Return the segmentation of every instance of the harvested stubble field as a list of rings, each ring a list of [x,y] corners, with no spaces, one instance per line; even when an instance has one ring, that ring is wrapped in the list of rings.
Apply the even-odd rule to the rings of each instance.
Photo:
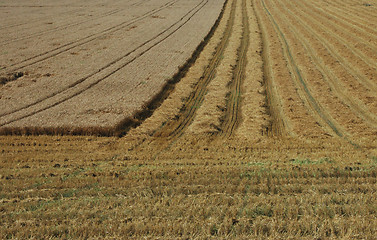
[[[0,15],[6,17],[0,28],[4,47],[1,61],[4,86],[0,89],[2,105],[0,148],[0,238],[130,239],[149,238],[184,239],[376,239],[377,231],[377,14],[375,1],[363,2],[355,0],[293,0],[166,1],[158,0],[93,2],[71,1],[66,0],[28,6],[8,1],[0,1]],[[148,35],[152,40],[134,52],[118,61],[132,47],[145,41]],[[170,26],[175,26],[158,39],[152,38],[157,32],[166,30]],[[20,48],[29,41],[34,42],[38,48]],[[14,13],[25,14],[30,21],[17,17]],[[114,134],[112,138],[90,134]],[[130,65],[123,66],[131,57],[136,57]],[[81,133],[89,136],[73,136],[66,133]],[[57,10],[45,12],[41,6]],[[60,45],[50,46],[53,41],[61,41]],[[169,33],[182,24],[179,31]],[[45,133],[50,135],[19,135]],[[20,28],[18,33],[10,28]]]

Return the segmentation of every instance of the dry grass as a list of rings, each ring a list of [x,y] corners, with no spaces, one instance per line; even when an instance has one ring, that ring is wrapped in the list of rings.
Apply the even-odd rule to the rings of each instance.
[[[151,110],[146,116],[144,112],[115,129],[87,129],[83,132],[63,128],[67,133],[85,134],[91,131],[118,132],[126,131],[124,126],[137,125],[148,116],[143,123],[123,137],[67,136],[25,136],[39,129],[30,129],[21,136],[0,136],[0,239],[139,239],[143,238],[158,239],[377,239],[377,139],[371,118],[375,110],[373,99],[374,89],[375,69],[363,66],[372,64],[374,44],[355,44],[355,39],[364,43],[371,39],[376,14],[371,14],[370,6],[358,9],[353,0],[327,2],[327,10],[317,2],[309,0],[298,2],[267,0],[234,0],[227,3],[217,28],[200,53],[194,53],[195,63],[188,69],[183,70],[178,82],[161,105],[150,104]],[[246,74],[240,81],[242,95],[239,115],[242,120],[230,137],[203,134],[211,131],[227,113],[215,108],[227,106],[228,83],[233,80],[234,69],[245,70]],[[325,20],[326,16],[347,33],[352,29],[361,34],[355,36],[347,35],[319,22],[314,18]],[[248,46],[246,66],[231,68],[241,61],[240,46]],[[353,67],[340,69],[336,59],[345,66],[354,62]],[[58,134],[57,130],[46,128],[44,134]],[[250,35],[241,30],[241,26],[249,26]],[[245,45],[242,35],[249,36],[249,45]],[[343,17],[348,12],[354,17],[348,21]],[[360,105],[354,105],[356,96],[360,97]],[[344,89],[334,88],[337,84],[344,85]],[[345,96],[342,91],[349,91],[350,97]],[[310,6],[316,6],[310,16]],[[333,64],[323,67],[325,61]],[[352,74],[358,78],[346,78]],[[301,23],[308,23],[304,29]]]
[[[193,90],[195,83],[197,83],[201,77],[204,69],[208,64],[211,58],[211,56],[219,42],[226,26],[226,21],[229,17],[230,12],[230,8],[225,8],[224,6],[222,16],[218,21],[214,29],[215,31],[211,34],[211,38],[207,39],[203,43],[205,46],[195,59],[195,63],[189,68],[185,74],[174,87],[174,91],[162,102],[160,107],[154,111],[152,115],[144,121],[142,125],[136,129],[131,129],[125,139],[132,141],[139,139],[143,140],[142,141],[151,136],[160,128],[161,124],[171,120],[178,115],[184,104],[184,102]]]
[[[245,79],[243,85],[244,91],[242,95],[242,121],[237,131],[236,135],[240,137],[242,136],[246,139],[255,138],[259,138],[264,128],[269,125],[270,118],[266,108],[266,87],[263,81],[263,65],[264,63],[262,59],[262,39],[261,34],[257,20],[253,10],[253,5],[247,3],[247,11],[249,18],[249,31],[252,37],[249,40],[249,49],[247,53],[247,61]]]
[[[1,221],[0,238],[65,238],[69,239],[86,238],[178,238],[206,238],[311,239],[315,238],[374,239],[377,232],[376,225],[377,203],[376,194],[377,158],[369,158],[364,151],[334,142],[318,142],[304,143],[292,141],[289,145],[281,141],[249,144],[214,142],[196,139],[197,145],[180,144],[154,159],[150,151],[126,151],[123,145],[119,145],[116,138],[74,137],[42,137],[0,137],[0,145],[2,150],[0,171],[1,197],[0,217]]]
[[[223,54],[221,57],[222,59],[217,67],[215,76],[207,86],[205,98],[200,106],[195,106],[198,108],[196,118],[188,129],[189,132],[200,134],[205,134],[218,132],[221,127],[221,119],[226,108],[227,93],[228,95],[229,93],[228,85],[232,82],[233,71],[237,62],[237,50],[240,45],[242,34],[242,22],[241,1],[238,1],[236,7],[234,23],[232,27],[232,32]]]

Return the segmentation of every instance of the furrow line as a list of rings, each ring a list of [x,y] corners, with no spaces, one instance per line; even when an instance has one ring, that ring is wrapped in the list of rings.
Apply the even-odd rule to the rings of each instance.
[[[146,3],[152,1],[150,0],[141,0],[141,1],[133,3],[133,4],[130,5],[132,6],[139,6]]]
[[[17,71],[21,69],[38,63],[48,59],[59,55],[75,48],[91,42],[108,34],[110,34],[121,30],[158,12],[162,10],[175,4],[178,0],[173,0],[162,6],[152,10],[146,13],[131,20],[126,21],[104,30],[98,33],[92,34],[83,38],[65,44],[56,48],[23,60],[17,63],[12,64],[6,67],[1,70],[7,70],[11,72]],[[8,69],[13,66],[15,68]]]
[[[377,90],[377,84],[373,81],[365,77],[373,74],[377,69],[375,68],[368,67],[368,65],[364,58],[356,53],[350,46],[345,43],[342,45],[335,45],[330,42],[338,43],[338,38],[328,32],[323,32],[321,27],[317,27],[315,30],[316,25],[312,26],[313,22],[308,19],[304,16],[298,12],[293,12],[290,7],[280,1],[280,4],[283,4],[285,10],[290,12],[290,16],[294,17],[297,20],[293,23],[299,23],[304,26],[306,31],[310,32],[310,34],[314,36],[321,41],[321,42],[330,53],[337,58],[337,60],[359,83],[363,85],[367,88],[373,91],[373,95]],[[358,60],[353,59],[347,60],[354,55]],[[359,62],[362,60],[365,64]],[[360,70],[354,69],[356,68]],[[361,74],[360,69],[362,72]],[[330,40],[333,39],[333,41]]]
[[[365,30],[355,26],[350,21],[343,18],[340,18],[330,13],[326,10],[321,7],[315,7],[306,1],[302,3],[308,8],[313,9],[314,9],[314,13],[315,12],[319,15],[324,17],[329,21],[333,23],[337,22],[337,25],[342,27],[343,29],[347,29],[347,30],[350,35],[351,33],[354,38],[360,42],[364,42],[366,44],[377,40],[376,34],[372,34]],[[369,46],[376,51],[377,51],[375,47],[373,46]]]
[[[348,49],[342,50],[344,51],[348,51],[353,55],[357,56],[357,57],[366,64],[362,65],[366,65],[372,69],[377,70],[377,67],[375,61],[371,59],[363,53],[352,44],[344,40],[330,30],[322,23],[313,18],[311,18],[306,14],[302,13],[297,7],[293,6],[296,10],[291,10],[294,11],[299,16],[300,16],[301,21],[303,21],[308,25],[312,27],[313,29],[316,28],[316,32],[317,32],[323,35],[326,34],[326,39],[331,38],[335,39],[331,42],[335,42],[340,43],[346,47]],[[324,31],[325,28],[328,31]]]
[[[328,33],[333,33],[334,37],[336,37],[338,41],[349,47],[349,48],[369,65],[372,67],[376,68],[376,64],[375,60],[377,55],[377,48],[372,44],[361,39],[357,37],[354,33],[347,30],[341,27],[342,31],[340,31],[338,27],[334,26],[334,21],[329,22],[329,24],[323,24],[329,21],[327,18],[318,13],[314,10],[308,11],[309,5],[304,6],[305,3],[299,1],[294,3],[289,4],[295,4],[294,6],[302,12],[305,13],[305,17],[308,18],[310,23],[316,23],[322,26],[322,31],[326,29]]]
[[[9,25],[1,27],[0,26],[0,30],[8,28],[18,27],[19,26],[26,25],[31,23],[35,23],[41,21],[45,21],[46,19],[46,17],[42,17],[40,18],[36,18],[30,21],[22,23],[12,24],[14,25]],[[50,18],[54,18],[60,15],[61,15],[65,14],[69,16],[70,14],[78,12],[82,10],[82,8],[87,8],[85,7],[77,7],[80,9],[76,9],[66,12],[62,12],[58,14],[53,16],[49,16]],[[130,5],[131,6],[136,6],[134,5],[139,4],[146,3],[142,0],[140,1]],[[59,7],[61,6],[56,6]],[[63,5],[62,7],[64,7]],[[122,11],[121,9],[120,11]]]
[[[174,144],[166,138],[159,138],[155,136],[160,135],[166,124],[174,120],[180,113],[184,106],[186,100],[192,93],[194,88],[202,77],[204,71],[211,61],[216,50],[226,30],[228,21],[230,16],[232,1],[225,0],[220,13],[210,31],[195,51],[190,59],[182,69],[169,82],[165,87],[163,91],[158,98],[147,107],[148,113],[136,116],[136,120],[140,120],[134,127],[124,132],[125,136],[123,140],[126,144],[129,150],[141,151],[146,148],[153,149],[165,149],[164,146],[168,148]]]
[[[247,63],[245,69],[245,77],[242,86],[242,102],[241,120],[234,134],[239,139],[253,139],[255,140],[265,138],[262,134],[262,132],[269,123],[270,117],[266,109],[266,93],[263,81],[264,73],[263,74],[262,45],[262,34],[254,9],[254,5],[253,1],[247,1],[246,7],[248,15],[249,35],[248,51],[247,52],[246,59]]]
[[[335,0],[325,0],[326,3],[332,6],[339,6],[347,9],[348,12],[352,12],[357,14],[361,14],[365,17],[372,17],[377,18],[377,15],[373,14],[373,11],[368,10],[367,7],[369,8],[373,6],[365,6],[363,2],[358,0],[356,2],[354,1]],[[349,6],[351,5],[356,6],[356,4],[358,8],[357,10],[352,7]],[[373,8],[375,8],[374,5]]]
[[[264,0],[261,0],[262,5],[269,18],[281,40],[281,43],[285,53],[286,57],[294,75],[294,79],[301,90],[303,94],[303,99],[317,115],[321,118],[324,123],[330,127],[335,134],[340,137],[345,137],[345,133],[342,131],[338,125],[320,105],[311,93],[304,79],[300,70],[297,65],[290,49],[290,47],[284,35],[276,21],[266,6]]]
[[[220,136],[227,138],[231,136],[238,125],[240,120],[241,102],[241,93],[242,95],[241,87],[245,78],[245,70],[247,62],[246,56],[248,51],[249,45],[249,39],[250,37],[248,17],[246,6],[246,0],[242,0],[242,24],[243,30],[242,35],[241,46],[239,47],[237,56],[238,56],[237,64],[234,70],[232,82],[230,84],[230,95],[227,101],[227,106],[223,122],[221,128]]]
[[[156,36],[155,37],[150,39],[129,52],[106,65],[94,72],[76,81],[68,86],[41,99],[33,103],[17,109],[15,109],[6,113],[0,114],[0,118],[26,109],[34,106],[40,103],[57,95],[77,86],[78,85],[82,83],[89,78],[92,77],[108,68],[135,52],[139,49],[151,42],[156,38],[160,36],[166,32],[173,27],[176,23],[175,23],[168,28],[161,32]],[[44,60],[51,57],[67,51],[78,46],[80,46],[96,39],[92,39],[86,42],[82,43],[78,45],[72,46],[68,49],[65,49],[58,53],[51,56],[49,56],[42,60],[38,60],[36,63]],[[176,2],[176,0],[174,0],[170,3]],[[165,6],[165,7],[170,6],[170,4]],[[131,26],[132,23],[127,24]],[[149,14],[154,14],[155,12],[151,13]],[[32,65],[31,63],[27,66]],[[97,38],[101,36],[96,37]]]
[[[12,43],[36,37],[41,36],[55,32],[67,29],[70,27],[78,26],[79,25],[99,19],[116,14],[116,13],[126,10],[124,9],[116,9],[118,10],[113,10],[102,15],[94,18],[89,18],[86,20],[79,22],[69,24],[57,27],[52,29],[46,30],[31,34],[27,36],[20,37],[9,41],[0,42],[0,46],[4,46]]]
[[[74,93],[64,97],[64,96],[59,100],[51,104],[45,104],[48,105],[32,112],[2,123],[1,122],[0,127],[4,126],[11,123],[31,116],[56,106],[86,91],[104,80],[134,61],[141,56],[171,36],[176,32],[188,22],[190,21],[192,17],[198,13],[204,6],[208,4],[208,0],[202,0],[202,1],[181,18],[180,20],[172,25],[167,29],[160,33],[156,36],[141,45],[121,58],[117,60],[98,71],[80,80],[83,82],[92,76],[102,71],[107,69],[130,55],[154,40],[161,37],[157,42],[153,42],[150,46],[143,50],[142,49],[140,53],[136,53],[137,55],[116,67],[116,69],[112,70],[97,80],[91,83],[87,86],[78,90]],[[165,32],[168,35],[163,36]],[[65,92],[59,92],[63,94]],[[172,29],[169,33],[168,31]]]
[[[344,86],[338,83],[342,82],[335,73],[328,68],[331,68],[330,64],[325,64],[325,62],[322,58],[323,54],[319,54],[315,52],[316,47],[310,43],[310,37],[304,37],[302,33],[309,27],[307,26],[303,26],[303,30],[299,33],[294,29],[298,29],[294,24],[300,22],[296,19],[289,21],[285,16],[282,9],[288,9],[284,6],[276,7],[276,5],[269,9],[279,9],[279,14],[276,14],[277,20],[283,24],[287,22],[287,29],[288,27],[295,37],[301,44],[304,48],[306,52],[310,55],[310,59],[315,63],[316,68],[320,71],[322,76],[325,81],[329,86],[331,90],[334,94],[339,100],[347,105],[357,116],[361,116],[371,127],[377,128],[377,120],[375,115],[369,111],[367,106],[362,102],[358,99],[356,99],[348,92],[344,90]],[[321,40],[319,39],[319,44],[321,44]],[[285,19],[280,19],[280,17],[283,18]]]
[[[186,129],[192,122],[198,109],[203,101],[205,95],[207,91],[207,86],[215,76],[217,67],[221,60],[225,49],[228,44],[230,36],[231,35],[234,23],[235,15],[236,4],[237,0],[234,0],[231,8],[231,12],[230,17],[228,20],[226,29],[221,41],[217,47],[213,57],[208,65],[199,81],[194,88],[192,93],[188,98],[180,112],[179,116],[175,119],[169,122],[161,129],[154,134],[155,137],[167,137],[171,140],[179,137],[183,134]]]
[[[371,24],[365,19],[363,19],[356,15],[349,12],[349,9],[345,10],[336,6],[332,6],[336,9],[333,10],[329,8],[326,8],[326,10],[321,10],[327,12],[336,17],[342,19],[342,20],[350,23],[356,27],[362,29],[370,34],[371,34],[376,37],[377,31],[373,28],[372,28],[366,24]],[[312,4],[315,4],[318,8],[321,5],[314,1]],[[340,11],[343,14],[339,14]],[[349,17],[344,17],[345,15]],[[357,18],[359,20],[354,20]]]
[[[40,18],[34,19],[33,21],[29,21],[27,22],[21,23],[0,27],[0,31],[1,30],[9,28],[12,28],[20,26],[25,25],[32,23],[36,23],[37,22],[46,20],[45,16]],[[73,10],[70,10],[72,11],[64,12],[57,15],[59,15],[67,14],[68,16],[73,13],[75,13],[81,11],[81,9],[77,9]],[[56,15],[54,16],[55,18],[56,16]],[[3,22],[2,24],[4,24]]]
[[[261,131],[261,135],[266,135],[270,137],[280,137],[290,135],[292,134],[292,130],[288,121],[288,119],[284,114],[282,105],[281,100],[282,99],[277,90],[277,86],[273,75],[272,62],[270,58],[271,50],[269,46],[269,35],[267,30],[264,24],[267,24],[267,22],[263,21],[262,16],[258,13],[256,3],[259,0],[254,0],[253,9],[255,15],[256,15],[258,24],[261,31],[262,43],[263,74],[263,83],[265,90],[266,102],[265,104],[266,112],[270,117],[268,125],[263,127]]]

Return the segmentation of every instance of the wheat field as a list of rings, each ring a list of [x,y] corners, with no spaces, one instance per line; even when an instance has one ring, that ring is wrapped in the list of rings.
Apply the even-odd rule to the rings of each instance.
[[[45,110],[29,115],[33,108],[43,109],[43,103],[36,100],[39,96],[20,95],[16,103],[8,94],[29,77],[7,73],[6,66],[0,87],[2,105],[0,147],[0,239],[291,239],[377,239],[377,64],[377,1],[362,2],[355,0],[307,0],[297,1],[281,0],[173,1],[150,0],[125,2],[112,0],[106,5],[98,0],[91,3],[96,14],[112,15],[101,28],[108,28],[113,20],[125,21],[121,6],[135,8],[134,17],[149,11],[166,11],[166,21],[175,21],[180,13],[198,10],[197,20],[182,17],[179,21],[187,22],[186,31],[195,33],[181,35],[162,45],[170,49],[183,48],[163,61],[156,58],[160,51],[150,51],[144,58],[152,63],[135,64],[135,69],[153,77],[140,87],[129,96],[110,81],[127,82],[126,75],[135,73],[124,69],[124,76],[106,78],[102,86],[112,92],[108,97],[88,104],[97,88],[77,94],[71,105],[59,104],[61,111]],[[83,116],[68,113],[70,108],[78,112],[92,105],[129,108],[135,102],[118,100],[137,96],[143,102],[142,109],[128,115],[120,109],[118,119],[99,111]],[[41,16],[38,8],[27,13],[36,21],[23,25],[10,15],[0,27],[1,32],[6,25],[23,27],[27,36],[36,31],[26,28],[29,24],[37,24]],[[10,1],[0,2],[0,15],[13,8],[21,13],[24,7]],[[117,45],[130,39],[119,36],[104,41]],[[147,22],[162,21],[160,12],[151,14]],[[86,20],[75,15],[64,27]],[[71,14],[81,8],[65,0]],[[59,79],[52,75],[60,89],[66,88],[72,79],[60,86]],[[30,104],[26,108],[8,115],[8,111],[20,108],[21,104]],[[64,19],[64,12],[55,12],[56,20]],[[114,55],[124,53],[119,51],[107,56],[110,61]],[[152,72],[153,67],[169,72]],[[14,34],[10,29],[7,38],[12,39]],[[61,119],[71,121],[73,125],[66,125]],[[129,30],[142,35],[137,28]],[[100,69],[93,64],[89,70]],[[204,22],[205,27],[198,27],[199,22]],[[59,94],[51,97],[52,103]],[[87,121],[91,115],[94,122]],[[17,61],[23,61],[20,54]]]

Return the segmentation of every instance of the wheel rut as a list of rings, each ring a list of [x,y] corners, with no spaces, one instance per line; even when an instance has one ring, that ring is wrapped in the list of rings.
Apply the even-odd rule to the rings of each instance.
[[[292,134],[292,132],[288,119],[285,115],[282,108],[281,97],[278,92],[276,88],[276,84],[272,72],[272,62],[270,58],[271,53],[271,49],[269,47],[268,33],[264,26],[265,23],[263,21],[260,14],[257,11],[255,2],[254,0],[253,9],[254,13],[257,18],[258,25],[261,31],[262,43],[262,49],[263,71],[263,83],[265,91],[265,112],[269,115],[270,119],[268,121],[269,123],[261,129],[261,134],[271,137],[280,137],[287,136]]]
[[[377,127],[377,120],[375,115],[369,111],[368,112],[368,107],[363,104],[359,99],[352,96],[354,94],[349,94],[340,83],[341,81],[335,73],[335,71],[330,70],[331,66],[326,66],[326,65],[322,58],[323,58],[324,53],[315,53],[316,47],[312,43],[313,41],[316,42],[314,38],[307,37],[304,31],[309,31],[310,26],[306,25],[302,25],[302,29],[299,34],[295,29],[299,29],[294,25],[297,23],[301,24],[298,18],[292,19],[290,24],[287,24],[290,22],[284,14],[278,16],[285,19],[280,19],[281,22],[286,23],[290,30],[295,36],[297,40],[301,43],[312,60],[315,64],[317,68],[322,74],[325,81],[330,87],[330,88],[337,98],[348,106],[352,109],[354,113],[361,117],[370,125],[375,128]],[[352,67],[344,63],[342,58],[340,57],[331,50],[324,39],[318,37],[316,34],[311,35],[318,39],[318,43],[323,44],[330,54],[330,56],[333,56],[337,61],[342,62],[349,68],[343,70],[348,72],[356,79],[358,75],[353,75]],[[284,5],[277,7],[279,9],[289,9]],[[284,13],[286,11],[282,10],[280,13]],[[291,16],[295,16],[292,13]]]
[[[59,98],[51,103],[47,103],[36,110],[34,109],[30,112],[15,117],[0,123],[0,127],[31,116],[56,106],[86,91],[106,79],[126,66],[171,36],[182,27],[208,3],[208,0],[203,0],[182,17],[179,21],[173,24],[153,38],[147,41],[122,57],[115,60],[99,70],[83,78],[61,91],[52,94],[46,98],[13,112],[12,114],[37,105],[56,96]],[[95,75],[100,75],[98,79],[88,83],[83,87],[80,85]],[[78,89],[73,91],[73,93],[69,93],[76,85]],[[12,113],[7,113],[0,116],[3,117]],[[133,54],[131,60],[126,58]]]
[[[335,17],[336,17],[342,20],[342,21],[349,22],[352,26],[356,28],[361,29],[369,34],[371,34],[375,36],[377,35],[377,31],[367,25],[368,23],[365,19],[361,18],[357,15],[353,14],[347,8],[347,11],[334,5],[335,6],[331,6],[335,9],[327,8],[325,9],[327,10],[323,10]],[[320,3],[316,2],[310,2],[317,7],[321,7]],[[343,14],[338,14],[341,13]],[[348,17],[343,17],[346,16]]]
[[[227,105],[224,118],[222,122],[221,130],[219,133],[220,137],[229,138],[237,127],[240,121],[241,113],[240,115],[241,107],[241,103],[242,85],[246,75],[245,70],[247,62],[246,56],[249,49],[249,41],[250,37],[248,17],[246,6],[246,0],[242,0],[242,28],[243,26],[241,45],[238,50],[237,57],[238,55],[237,63],[234,70],[232,82],[230,84],[230,91],[229,96],[227,100]]]
[[[281,40],[282,47],[284,50],[286,57],[291,69],[294,76],[293,78],[297,84],[300,88],[303,94],[303,99],[310,107],[322,120],[336,135],[343,138],[345,134],[335,122],[317,101],[313,96],[310,91],[303,77],[301,72],[298,67],[291,52],[290,47],[284,35],[276,21],[266,6],[264,0],[261,0],[262,7],[265,12],[270,20],[276,32]]]
[[[94,41],[108,34],[111,34],[122,30],[140,21],[169,7],[174,5],[178,0],[172,0],[164,5],[149,11],[142,15],[116,25],[112,27],[106,29],[98,33],[92,34],[83,38],[70,42],[40,54],[25,59],[16,63],[14,63],[2,69],[1,71],[8,70],[6,71],[14,72],[24,68],[41,62],[46,60],[57,56],[68,51],[86,44]]]
[[[287,5],[286,3],[281,2],[278,4],[282,4],[284,10],[290,12],[289,17],[295,18],[295,24],[299,24],[305,27],[305,31],[307,31],[318,39],[330,53],[332,56],[336,57],[339,62],[356,80],[367,88],[376,93],[377,88],[377,84],[373,80],[366,77],[376,71],[376,68],[371,65],[374,65],[366,59],[361,56],[355,49],[353,49],[352,45],[344,41],[340,41],[331,31],[323,31],[323,25],[318,25],[315,21],[311,21],[307,16],[297,11],[293,11],[291,5]]]
[[[374,12],[367,9],[358,0],[357,3],[348,1],[346,1],[340,0],[342,1],[331,0],[333,1],[324,1],[328,5],[337,9],[343,10],[343,12],[347,13],[347,14],[351,19],[355,15],[359,18],[366,19],[365,17],[371,18],[368,20],[373,20],[377,18],[377,15],[373,14]],[[365,22],[371,24],[372,26],[376,26],[376,25],[375,21],[368,21],[370,22]],[[360,6],[357,9],[353,6],[356,4]]]
[[[70,28],[71,27],[79,26],[79,25],[109,16],[113,15],[119,12],[124,11],[124,9],[116,9],[118,10],[113,10],[105,13],[99,16],[92,18],[87,19],[83,21],[78,22],[65,25],[61,26],[51,29],[42,31],[25,36],[14,39],[13,39],[9,41],[0,42],[0,46],[5,46],[12,43],[24,40],[41,36],[66,29]]]
[[[10,25],[5,25],[7,26],[0,27],[0,30],[10,28],[14,28],[20,26],[26,25],[32,23],[34,23],[45,20],[47,19],[44,17],[42,18],[37,18],[27,22],[14,24]],[[73,10],[58,14],[56,15],[70,14],[75,13],[80,11],[82,9],[75,9]],[[51,15],[49,19],[53,18],[51,17]]]
[[[363,61],[372,68],[377,69],[375,58],[376,60],[377,49],[375,46],[366,40],[362,39],[354,34],[351,30],[343,30],[346,28],[344,22],[336,23],[337,27],[335,24],[336,21],[329,21],[326,16],[321,15],[318,11],[312,11],[308,12],[309,5],[303,2],[295,2],[296,6],[294,7],[304,15],[303,19],[307,19],[307,23],[310,25],[316,24],[316,25],[320,26],[320,30],[329,33],[340,43],[346,46],[356,55]],[[376,40],[370,40],[372,42]],[[294,4],[293,2],[289,4]],[[342,29],[342,31],[337,30]]]
[[[236,4],[237,0],[234,0],[231,6],[231,13],[229,18],[227,24],[224,34],[220,42],[216,48],[214,55],[209,64],[205,69],[203,74],[194,88],[191,94],[186,101],[178,116],[173,120],[168,122],[160,129],[154,134],[154,137],[161,138],[161,137],[170,139],[168,140],[173,141],[184,133],[188,126],[192,123],[195,116],[197,110],[200,106],[204,98],[207,91],[207,86],[215,76],[217,68],[223,56],[224,51],[228,44],[230,36],[231,36],[234,23],[235,15]]]
[[[14,42],[32,38],[35,37],[41,36],[49,33],[63,30],[68,28],[71,27],[77,26],[91,21],[99,19],[116,14],[116,13],[124,11],[127,8],[123,8],[121,9],[117,9],[113,10],[103,13],[98,16],[87,18],[85,20],[68,24],[59,26],[48,30],[42,31],[25,36],[14,39],[10,41],[8,41],[0,42],[0,46],[9,44]],[[7,26],[0,28],[0,30],[2,29],[19,26],[25,25],[34,22],[38,22],[38,20],[37,21],[33,21],[25,23],[17,24],[11,26]],[[145,4],[146,1],[140,1],[130,5],[132,6],[144,4]],[[76,10],[78,9],[63,13],[65,14],[70,13],[74,13],[80,11],[80,9]],[[39,21],[41,20],[45,20],[45,18],[41,18],[43,19],[39,19]]]

